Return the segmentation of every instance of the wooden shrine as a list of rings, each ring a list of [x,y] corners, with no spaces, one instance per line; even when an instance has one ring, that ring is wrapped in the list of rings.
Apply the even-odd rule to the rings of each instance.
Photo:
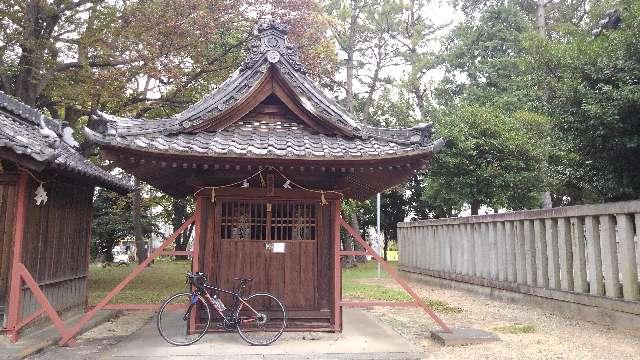
[[[285,28],[273,21],[259,26],[247,57],[238,70],[213,92],[175,116],[162,119],[131,119],[96,113],[86,131],[88,138],[100,146],[104,155],[126,171],[173,196],[196,195],[196,235],[199,239],[193,266],[194,270],[203,271],[221,287],[234,287],[234,276],[254,277],[250,291],[268,291],[281,298],[287,307],[291,325],[301,324],[299,328],[341,330],[339,246],[340,203],[344,197],[362,200],[408,179],[416,170],[425,168],[442,141],[432,141],[432,126],[427,124],[405,129],[376,128],[360,123],[338,105],[307,77],[304,66],[299,61],[297,48],[287,41]]]
[[[15,340],[19,330],[45,313],[45,309],[38,301],[39,294],[49,299],[51,309],[60,312],[72,309],[84,311],[87,301],[87,282],[94,187],[98,185],[125,193],[131,190],[131,186],[94,165],[73,148],[77,145],[71,136],[72,130],[59,121],[50,118],[0,91],[0,322],[2,329]],[[38,295],[29,287],[22,285],[28,280],[39,289]]]

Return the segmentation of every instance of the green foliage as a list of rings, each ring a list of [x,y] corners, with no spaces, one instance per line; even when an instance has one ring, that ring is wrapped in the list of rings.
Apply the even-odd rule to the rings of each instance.
[[[542,164],[546,155],[544,146],[540,140],[545,138],[544,130],[548,125],[545,119],[537,115],[522,112],[509,115],[498,110],[474,105],[464,105],[438,122],[438,133],[447,139],[447,146],[434,160],[432,166],[425,179],[428,188],[423,195],[432,202],[439,204],[447,212],[460,207],[464,202],[477,205],[482,204],[495,208],[506,207],[517,209],[534,207],[539,201],[537,193],[541,190]]]
[[[91,253],[92,259],[101,256],[106,262],[111,262],[113,259],[112,249],[118,240],[132,239],[134,235],[133,223],[131,220],[131,205],[132,207],[131,195],[127,196],[123,196],[108,190],[99,188],[96,193],[94,200],[92,231]],[[142,217],[141,219],[143,234],[147,238],[158,231],[158,225],[155,221],[150,213],[150,203],[143,199],[142,208]]]
[[[623,7],[622,16],[624,24],[621,28],[604,32],[595,38],[586,32],[565,32],[566,42],[541,42],[530,40],[527,45],[532,56],[529,65],[548,92],[542,110],[557,120],[557,126],[566,141],[566,150],[573,154],[572,161],[562,165],[559,172],[566,171],[570,187],[576,189],[571,195],[579,202],[608,201],[635,199],[640,196],[640,164],[637,160],[640,156],[640,122],[637,115],[640,109],[640,60],[637,55],[640,50],[640,40],[637,35],[640,30],[640,5],[636,0]]]

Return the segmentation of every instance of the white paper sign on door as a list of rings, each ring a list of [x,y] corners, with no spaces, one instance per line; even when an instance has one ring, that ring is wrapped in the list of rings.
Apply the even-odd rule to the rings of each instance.
[[[281,242],[275,242],[274,244],[273,242],[272,252],[275,253],[284,253],[285,251],[285,243]]]

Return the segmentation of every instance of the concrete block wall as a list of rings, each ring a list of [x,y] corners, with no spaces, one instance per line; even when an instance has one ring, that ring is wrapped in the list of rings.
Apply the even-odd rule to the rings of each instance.
[[[606,308],[640,315],[640,286],[639,282],[640,262],[640,201],[623,202],[534,210],[497,214],[398,223],[399,270],[503,289],[580,303],[597,304]]]

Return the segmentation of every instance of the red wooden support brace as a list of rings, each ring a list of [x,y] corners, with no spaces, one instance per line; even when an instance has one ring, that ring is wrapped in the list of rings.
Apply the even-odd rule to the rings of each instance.
[[[56,311],[53,307],[49,302],[46,296],[39,287],[38,284],[26,268],[22,263],[17,265],[20,275],[30,289],[53,323],[54,326],[62,336],[67,330],[64,323]],[[70,340],[67,344],[71,346],[75,346],[76,344],[74,340]]]
[[[334,298],[333,302],[334,306],[333,316],[334,324],[334,331],[340,331],[342,326],[341,321],[341,315],[342,313],[340,305],[342,296],[341,291],[342,284],[341,275],[342,270],[341,265],[341,258],[340,254],[341,250],[340,231],[340,221],[337,219],[341,219],[340,211],[341,209],[341,202],[338,200],[334,201],[332,218],[335,219],[333,239],[334,239],[334,267],[333,271],[334,277],[334,287],[333,292]]]
[[[15,217],[15,222],[13,230],[13,247],[9,295],[7,313],[7,327],[10,340],[14,342],[17,341],[18,333],[19,311],[20,313],[21,280],[18,265],[22,260],[22,246],[25,230],[25,222],[27,202],[28,182],[28,174],[24,171],[20,171],[17,189],[17,205]]]
[[[348,223],[347,224],[341,216],[339,222],[343,228],[348,231],[351,235],[366,251],[370,255],[375,258],[376,261],[381,264],[384,269],[389,273],[394,280],[400,284],[403,288],[414,300],[438,325],[444,332],[451,332],[450,328],[438,317],[435,313],[411,288],[399,275],[396,270],[383,259],[370,247],[368,243],[363,240],[358,232],[356,232]]]
[[[152,261],[163,253],[165,248],[174,242],[177,237],[184,231],[185,231],[190,224],[194,222],[195,214],[188,219],[169,237],[162,243],[162,245],[151,254],[141,263],[111,291],[92,309],[83,315],[79,321],[70,329],[64,332],[62,338],[59,343],[60,347],[66,345],[81,329],[97,312],[105,307],[115,296],[121,292],[123,288],[143,271],[148,265]]]

